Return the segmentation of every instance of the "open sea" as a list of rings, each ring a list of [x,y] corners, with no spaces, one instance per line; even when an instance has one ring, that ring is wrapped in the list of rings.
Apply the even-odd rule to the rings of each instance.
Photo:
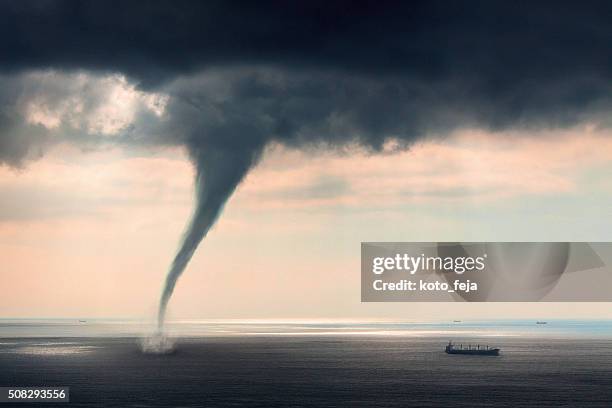
[[[612,407],[612,321],[552,321],[539,325],[532,321],[431,323],[391,323],[183,322],[170,325],[174,353],[149,355],[141,350],[146,326],[137,322],[58,320],[0,320],[0,386],[70,386],[70,407],[346,407]],[[449,340],[459,343],[485,344],[502,348],[500,357],[448,355],[442,350]],[[30,406],[62,406],[54,403],[35,403]]]

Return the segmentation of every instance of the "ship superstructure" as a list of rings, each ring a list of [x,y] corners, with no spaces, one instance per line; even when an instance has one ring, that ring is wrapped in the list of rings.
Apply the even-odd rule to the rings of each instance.
[[[478,345],[473,345],[469,344],[465,346],[462,343],[458,346],[454,345],[450,340],[447,346],[446,345],[445,352],[448,354],[478,355],[484,355],[499,356],[500,348],[494,348],[477,344]]]

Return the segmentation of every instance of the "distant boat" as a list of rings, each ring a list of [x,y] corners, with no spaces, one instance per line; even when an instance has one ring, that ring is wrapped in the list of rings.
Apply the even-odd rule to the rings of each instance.
[[[537,321],[536,324],[540,325],[544,325],[548,323],[545,321]]]
[[[453,320],[453,323],[460,323],[463,321],[459,320]]]
[[[488,346],[482,346],[480,345],[472,346],[469,343],[465,349],[462,344],[458,347],[449,341],[448,345],[446,346],[445,351],[448,354],[474,355],[499,356],[500,348],[492,348]]]
[[[88,321],[84,320],[79,320],[79,323],[85,323]]]

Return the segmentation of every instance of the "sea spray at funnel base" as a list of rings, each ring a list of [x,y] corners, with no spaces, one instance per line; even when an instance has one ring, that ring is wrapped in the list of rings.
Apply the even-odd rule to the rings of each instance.
[[[250,147],[241,149],[234,147],[190,146],[190,152],[196,167],[196,179],[195,183],[196,195],[196,200],[194,212],[168,273],[160,300],[158,315],[158,332],[162,333],[167,306],[178,279],[183,272],[198,246],[215,222],[222,210],[225,203],[247,172],[256,162],[259,157],[261,150]]]
[[[157,332],[153,334],[142,339],[140,343],[141,348],[144,353],[149,354],[164,355],[171,354],[175,352],[175,347],[173,339],[166,336],[162,332]]]

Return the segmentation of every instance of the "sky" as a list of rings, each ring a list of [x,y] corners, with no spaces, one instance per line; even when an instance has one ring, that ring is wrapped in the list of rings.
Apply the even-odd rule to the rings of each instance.
[[[257,10],[240,3],[192,2],[26,2],[0,4],[1,50],[6,57],[0,64],[0,239],[1,317],[153,317],[172,261],[180,275],[169,307],[169,318],[323,318],[438,319],[508,317],[611,317],[608,304],[369,304],[360,302],[360,241],[609,241],[612,233],[612,149],[609,27],[602,18],[610,4],[557,4],[552,15],[549,2],[479,3],[308,2],[290,5],[263,2]]]

